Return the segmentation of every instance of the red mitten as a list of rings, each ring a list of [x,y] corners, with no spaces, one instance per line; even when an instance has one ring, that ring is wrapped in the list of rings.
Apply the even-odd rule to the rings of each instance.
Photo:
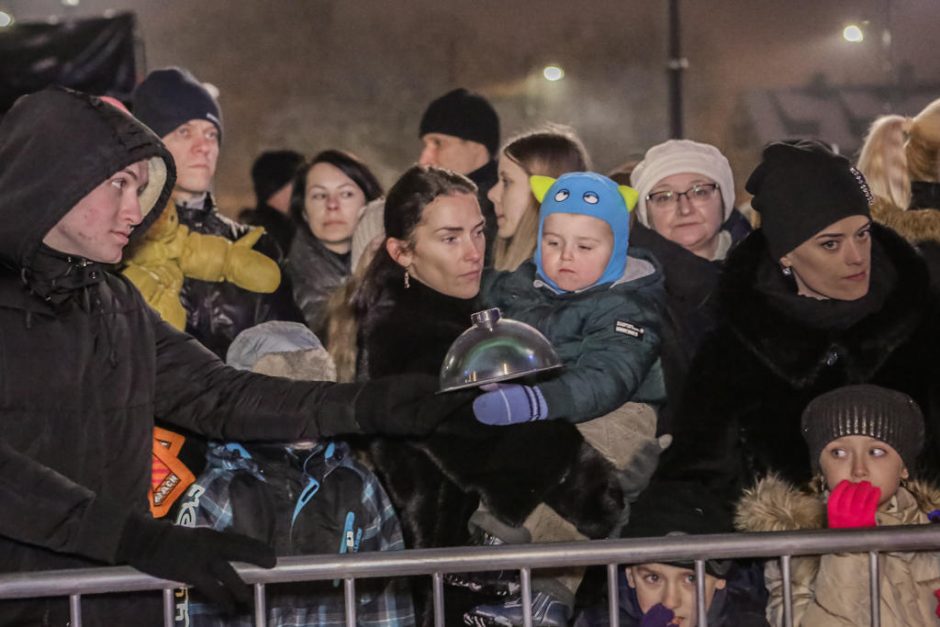
[[[870,482],[866,481],[855,483],[843,479],[832,491],[827,504],[829,528],[855,528],[872,527],[876,525],[875,517],[881,492],[880,488],[872,486]]]
[[[935,611],[935,612],[939,618],[940,616],[940,589],[934,591],[934,595],[938,600],[938,605]]]

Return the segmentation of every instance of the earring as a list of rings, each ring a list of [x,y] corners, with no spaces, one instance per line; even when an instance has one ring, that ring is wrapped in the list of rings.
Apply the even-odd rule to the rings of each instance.
[[[405,290],[410,288],[410,278],[409,274],[407,270],[405,270],[404,275],[404,280],[403,282]]]
[[[782,273],[785,277],[789,277],[792,276],[792,270],[790,266],[783,266],[782,269]]]

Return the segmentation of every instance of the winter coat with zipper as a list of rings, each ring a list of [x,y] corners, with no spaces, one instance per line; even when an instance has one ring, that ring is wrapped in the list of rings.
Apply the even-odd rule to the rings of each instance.
[[[907,393],[918,402],[925,414],[926,438],[916,475],[931,478],[940,466],[940,368],[936,297],[930,292],[925,264],[912,247],[893,232],[874,223],[872,227],[871,287],[868,296],[857,301],[819,301],[799,296],[769,254],[763,232],[755,231],[734,250],[726,263],[719,290],[720,323],[714,333],[706,339],[694,361],[675,416],[674,443],[664,454],[654,479],[686,480],[702,484],[730,505],[736,501],[741,490],[772,470],[798,485],[809,481],[811,464],[806,446],[800,433],[800,418],[805,405],[819,394],[844,385],[871,383]]]
[[[487,305],[500,308],[503,316],[529,324],[539,330],[552,344],[564,365],[564,369],[538,382],[548,407],[548,419],[565,418],[573,422],[581,422],[610,413],[628,401],[658,405],[665,401],[666,393],[659,356],[662,302],[664,298],[663,277],[651,255],[638,248],[631,248],[623,276],[615,282],[572,293],[557,293],[537,277],[535,264],[529,260],[512,272],[498,272],[485,277],[480,299]]]
[[[186,277],[179,297],[187,314],[186,331],[222,359],[234,338],[243,330],[264,322],[273,320],[302,321],[302,314],[294,303],[290,279],[284,269],[284,256],[272,235],[264,233],[253,248],[281,265],[281,283],[273,293],[267,294],[251,292],[229,282],[209,282]],[[180,224],[186,226],[193,232],[222,236],[235,242],[248,233],[251,227],[240,224],[220,214],[209,192],[201,206],[187,206],[176,203]]]
[[[851,627],[870,624],[868,554],[826,554],[821,556],[795,557],[791,559],[791,578],[793,605],[793,626],[798,627]],[[940,555],[936,552],[891,552],[880,554],[880,624],[886,627],[923,627],[940,624],[936,611],[937,599],[933,592],[940,587]],[[771,474],[745,493],[737,506],[736,525],[740,530],[749,532],[790,531],[826,528],[826,494],[801,490]],[[930,523],[926,514],[940,507],[940,489],[925,482],[911,481],[877,510],[877,526],[913,525]],[[770,559],[765,566],[765,582],[771,595],[766,614],[772,625],[783,625],[783,583],[778,561]]]
[[[215,438],[292,440],[359,431],[354,409],[355,387],[274,379],[229,369],[195,340],[162,322],[129,281],[102,264],[53,251],[41,244],[46,234],[88,193],[125,166],[148,159],[154,188],[146,188],[140,205],[146,217],[135,235],[147,228],[165,205],[175,178],[172,159],[158,138],[136,120],[95,98],[62,89],[50,89],[20,99],[0,124],[0,279],[0,503],[0,570],[10,572],[83,567],[114,563],[123,525],[131,513],[148,515],[154,417]],[[67,624],[68,604],[65,598],[0,604],[0,624]],[[141,612],[134,602],[122,614],[111,597],[92,597],[83,601],[84,625],[141,624]]]
[[[293,293],[295,301],[302,311],[307,326],[320,338],[326,338],[327,303],[332,293],[342,285],[350,273],[350,254],[340,255],[327,249],[322,242],[313,235],[308,227],[302,226],[296,233],[288,258],[287,270],[293,284]]]

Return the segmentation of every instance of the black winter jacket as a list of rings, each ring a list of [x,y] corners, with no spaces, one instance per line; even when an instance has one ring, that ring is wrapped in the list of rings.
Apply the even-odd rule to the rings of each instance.
[[[161,321],[128,280],[96,262],[58,253],[41,245],[43,237],[87,193],[126,165],[149,159],[152,186],[143,193],[141,211],[149,211],[138,235],[164,208],[175,178],[172,159],[158,138],[137,121],[95,98],[61,89],[51,89],[20,99],[0,124],[0,236],[0,503],[0,571],[13,572],[113,564],[123,525],[130,513],[147,514],[154,418],[215,438],[294,440],[359,430],[353,412],[355,387],[274,379],[228,368],[197,342]],[[66,624],[67,598],[0,604],[0,624]],[[113,599],[94,597],[83,601],[84,625],[140,624],[146,614],[132,604],[130,614],[116,613]]]
[[[229,282],[209,282],[185,277],[179,298],[187,314],[186,332],[192,335],[223,360],[229,345],[241,331],[266,321],[281,320],[301,322],[303,318],[293,300],[292,287],[287,273],[284,268],[284,257],[274,237],[265,232],[253,248],[269,257],[281,266],[281,283],[275,292],[268,294],[251,292]],[[249,232],[250,227],[236,222],[220,214],[215,206],[213,196],[208,193],[202,207],[177,206],[180,223],[195,232],[222,236],[232,241],[238,240]]]
[[[940,466],[940,370],[937,302],[929,288],[926,266],[915,250],[895,233],[875,224],[872,231],[872,291],[877,281],[884,296],[881,306],[862,315],[852,310],[865,302],[815,301],[792,294],[791,301],[813,316],[787,314],[769,297],[766,283],[784,281],[769,254],[763,232],[755,231],[733,251],[726,264],[719,295],[721,316],[718,329],[702,344],[677,410],[673,444],[664,454],[655,479],[687,480],[705,484],[731,504],[742,489],[772,470],[796,485],[806,483],[812,477],[809,453],[800,432],[801,413],[808,402],[821,393],[849,384],[871,383],[905,392],[914,398],[924,410],[927,436],[916,475],[933,477]],[[846,326],[843,320],[822,321],[834,307],[855,322]]]

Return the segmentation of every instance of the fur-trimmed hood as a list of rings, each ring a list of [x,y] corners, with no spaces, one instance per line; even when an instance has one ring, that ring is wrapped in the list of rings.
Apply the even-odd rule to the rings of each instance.
[[[929,285],[926,265],[911,245],[889,229],[874,224],[871,232],[876,245],[873,249],[873,263],[891,263],[898,278],[891,287],[881,309],[844,330],[813,328],[775,307],[766,294],[759,291],[758,280],[762,269],[773,262],[768,251],[766,239],[760,230],[754,232],[735,249],[728,261],[719,287],[721,314],[733,332],[752,353],[771,370],[797,388],[803,388],[815,381],[834,359],[842,360],[851,380],[868,381],[898,346],[907,340],[928,313]]]
[[[917,245],[928,243],[940,244],[940,208],[904,210],[878,196],[871,208],[872,218],[878,223],[888,227],[896,232],[912,244]]]
[[[753,488],[745,490],[737,505],[735,517],[735,527],[740,531],[757,532],[810,530],[827,528],[825,495],[816,487],[799,488],[772,473],[760,481]],[[923,521],[915,520],[918,513],[926,513],[940,508],[940,487],[926,481],[911,480],[901,487],[888,507],[895,512],[900,524],[916,524]]]

